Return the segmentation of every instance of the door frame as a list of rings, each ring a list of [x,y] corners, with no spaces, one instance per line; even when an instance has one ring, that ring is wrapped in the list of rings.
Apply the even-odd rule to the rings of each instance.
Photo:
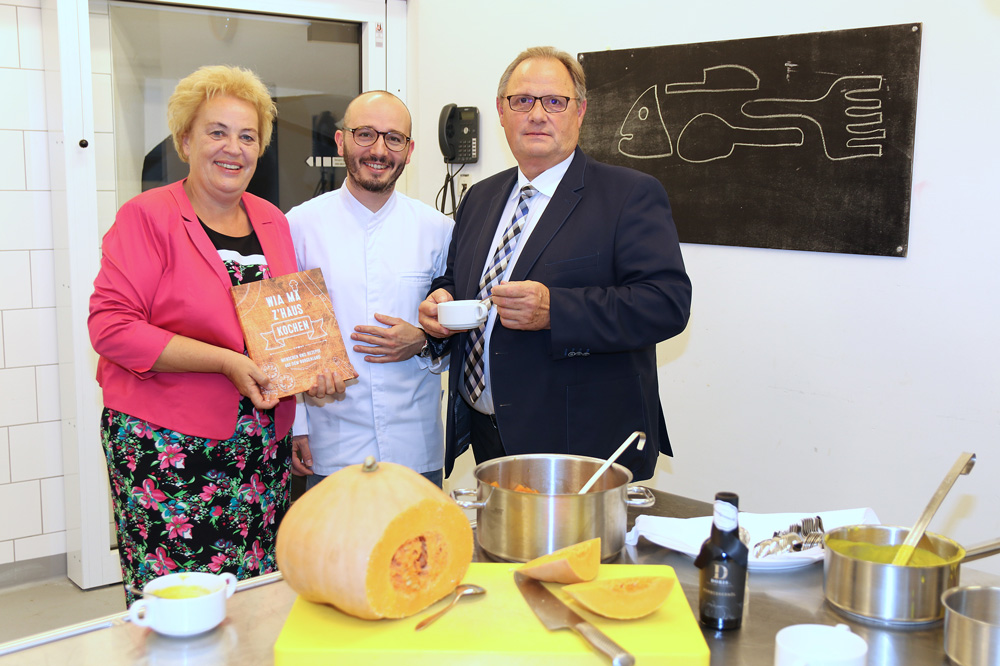
[[[83,589],[120,582],[120,566],[109,528],[113,521],[109,501],[107,468],[100,441],[99,420],[103,405],[95,378],[97,358],[90,345],[87,323],[90,296],[99,266],[100,250],[94,120],[90,14],[108,6],[106,0],[42,0],[42,25],[46,67],[48,132],[57,304],[62,440],[66,521],[67,576]],[[284,0],[281,15],[356,22],[362,25],[362,89],[387,89],[406,101],[406,0]],[[182,5],[202,9],[227,9],[273,15],[274,0],[218,0],[214,2],[165,2],[161,0],[142,0],[146,4]]]

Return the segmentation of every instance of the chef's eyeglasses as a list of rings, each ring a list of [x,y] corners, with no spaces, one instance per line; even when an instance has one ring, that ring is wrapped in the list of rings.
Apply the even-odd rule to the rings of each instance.
[[[513,95],[506,97],[509,106],[512,111],[526,113],[531,111],[534,107],[536,101],[540,101],[543,109],[548,113],[561,113],[567,110],[569,100],[579,98],[555,95],[538,96],[524,95]]]
[[[397,152],[403,151],[412,139],[401,132],[395,131],[380,132],[370,127],[360,127],[358,128],[345,128],[345,131],[351,132],[354,138],[356,144],[362,147],[366,147],[374,145],[380,136],[384,137],[384,142],[387,148],[392,151]]]

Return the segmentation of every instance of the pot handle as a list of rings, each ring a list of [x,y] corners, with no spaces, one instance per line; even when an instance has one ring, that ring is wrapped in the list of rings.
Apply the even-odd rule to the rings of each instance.
[[[474,489],[452,489],[450,495],[457,505],[464,509],[481,509],[485,507],[485,501],[473,501],[458,499],[463,496],[471,496],[475,497],[477,491]]]
[[[966,555],[962,560],[963,563],[976,560],[1000,553],[1000,538],[986,543],[980,544],[967,550]]]
[[[631,507],[646,508],[655,505],[655,498],[651,491],[646,487],[637,485],[628,487],[626,493],[626,506]],[[629,499],[637,495],[640,499]]]

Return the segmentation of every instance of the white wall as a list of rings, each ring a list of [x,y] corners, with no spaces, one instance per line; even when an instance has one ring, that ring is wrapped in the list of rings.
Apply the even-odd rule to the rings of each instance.
[[[4,100],[0,107],[0,287],[0,508],[0,565],[65,552],[65,516],[63,508],[62,459],[60,448],[60,411],[56,324],[56,300],[47,145],[41,11],[38,0],[4,0],[0,5],[0,85]]]
[[[871,506],[886,524],[913,524],[961,450],[977,452],[977,468],[958,481],[930,528],[970,546],[1000,535],[1000,381],[1000,273],[999,248],[1000,96],[996,67],[1000,59],[1000,0],[806,3],[674,0],[554,1],[543,3],[463,2],[461,12],[448,0],[409,0],[409,102],[414,113],[417,150],[410,168],[410,193],[432,203],[445,172],[434,138],[439,109],[448,102],[481,107],[481,163],[465,168],[477,180],[514,164],[495,116],[496,81],[508,62],[524,47],[549,43],[572,53],[920,22],[923,27],[908,258],[903,259],[685,244],[683,250],[695,293],[689,330],[659,347],[661,392],[676,457],[662,457],[652,486],[707,501],[722,489],[738,491],[744,511],[814,511]],[[471,463],[465,460],[449,487],[469,487]],[[1000,557],[968,565],[1000,574]]]

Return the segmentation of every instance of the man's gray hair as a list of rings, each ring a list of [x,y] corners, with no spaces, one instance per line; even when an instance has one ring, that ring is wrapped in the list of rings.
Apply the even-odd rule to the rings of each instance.
[[[520,53],[510,64],[504,72],[499,82],[497,95],[499,99],[507,96],[507,87],[514,70],[524,61],[530,59],[542,59],[549,58],[557,60],[565,66],[574,84],[575,97],[581,102],[586,99],[586,88],[585,75],[582,67],[578,61],[568,53],[550,46],[539,46],[528,48]]]

